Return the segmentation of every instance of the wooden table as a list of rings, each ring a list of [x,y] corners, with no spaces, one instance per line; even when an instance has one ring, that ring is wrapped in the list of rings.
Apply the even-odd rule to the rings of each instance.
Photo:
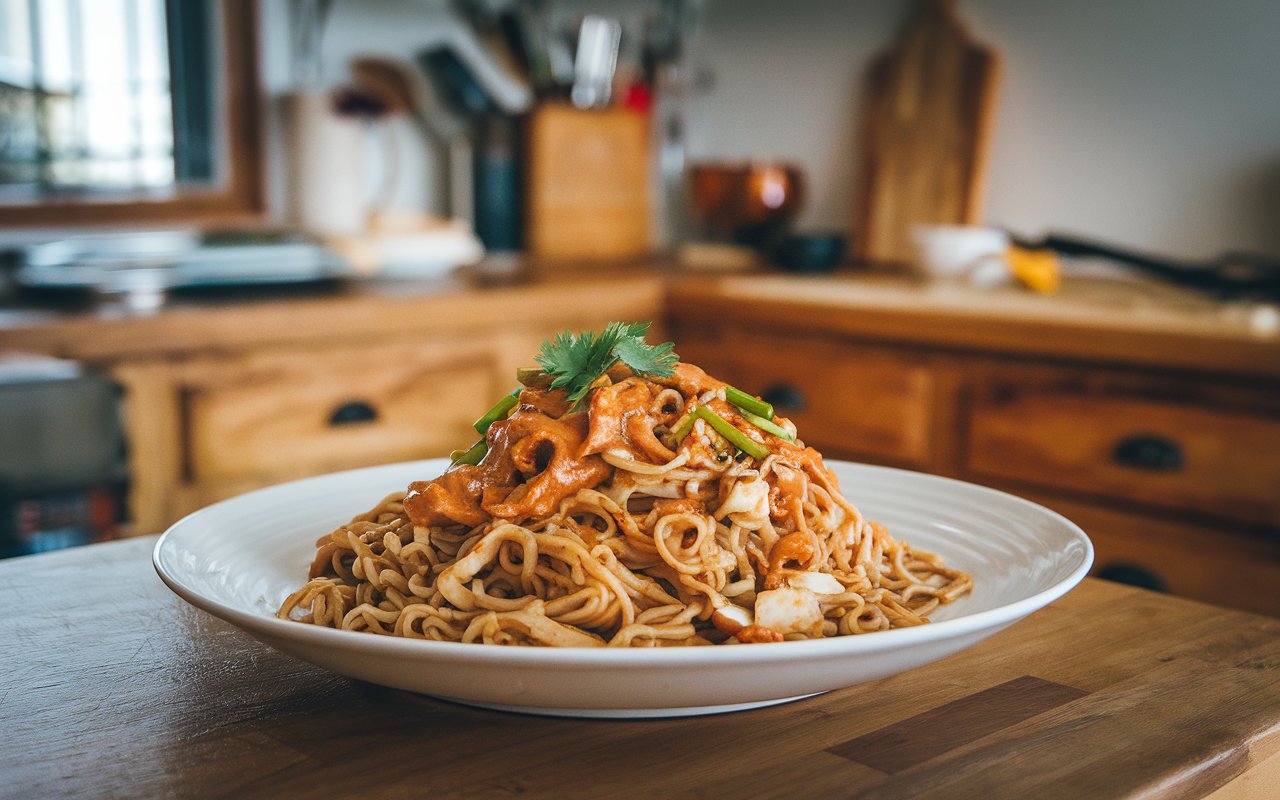
[[[1089,579],[1060,601],[966,652],[900,676],[780,706],[717,716],[641,721],[588,721],[519,715],[476,709],[349,680],[280,654],[173,596],[152,571],[149,537],[0,562],[0,796],[166,797],[187,796],[675,797],[1078,798],[1153,796],[1275,797],[1280,781],[1280,622]]]

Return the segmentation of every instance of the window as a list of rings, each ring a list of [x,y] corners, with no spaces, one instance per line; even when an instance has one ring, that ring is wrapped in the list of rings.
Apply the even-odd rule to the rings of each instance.
[[[0,0],[0,220],[7,224],[65,224],[242,216],[260,211],[256,119],[256,57],[253,3],[243,0]]]

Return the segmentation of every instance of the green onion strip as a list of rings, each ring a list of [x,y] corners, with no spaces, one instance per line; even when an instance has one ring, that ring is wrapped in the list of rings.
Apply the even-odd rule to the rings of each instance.
[[[768,403],[731,386],[726,386],[725,391],[725,399],[738,408],[746,411],[768,420],[772,420],[775,415],[773,406]]]
[[[761,430],[788,441],[794,441],[795,437],[788,431],[779,425],[767,419],[756,415],[745,409],[738,407],[739,414],[750,423]]]
[[[762,459],[768,456],[770,452],[768,448],[748,437],[729,422],[706,406],[698,406],[692,413],[706,422],[718,433],[731,444],[743,452],[757,459]]]
[[[481,439],[476,442],[467,450],[454,450],[450,455],[452,463],[456,465],[460,464],[475,465],[481,461],[487,452],[487,445],[485,439]]]
[[[671,431],[671,435],[677,444],[683,440],[688,435],[691,430],[696,417],[691,410],[682,417]]]
[[[473,427],[481,436],[485,435],[492,424],[506,418],[511,409],[518,403],[518,396],[521,390],[517,389],[503,398],[481,417],[473,423]]]

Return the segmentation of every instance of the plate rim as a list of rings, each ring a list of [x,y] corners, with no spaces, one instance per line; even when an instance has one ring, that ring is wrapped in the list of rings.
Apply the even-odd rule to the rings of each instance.
[[[914,470],[836,459],[827,462],[881,473],[905,475],[912,480],[962,487],[961,491],[984,493],[1051,519],[1083,547],[1083,557],[1070,573],[1039,592],[997,607],[913,627],[878,631],[871,635],[829,637],[821,639],[754,644],[749,647],[675,647],[643,648],[580,647],[507,647],[394,637],[308,625],[240,609],[207,596],[170,573],[163,560],[192,519],[216,513],[229,504],[243,503],[256,496],[304,484],[379,471],[393,472],[448,464],[448,459],[433,458],[374,465],[285,481],[218,501],[188,514],[168,527],[152,548],[152,564],[162,581],[183,600],[258,637],[294,639],[312,646],[325,645],[346,650],[351,644],[377,655],[415,658],[443,662],[502,662],[541,667],[584,666],[643,669],[658,666],[700,666],[707,661],[715,663],[769,663],[797,658],[835,658],[876,653],[929,642],[947,640],[1013,623],[1064,596],[1087,576],[1096,556],[1093,544],[1081,527],[1056,511],[1009,492],[960,479]]]

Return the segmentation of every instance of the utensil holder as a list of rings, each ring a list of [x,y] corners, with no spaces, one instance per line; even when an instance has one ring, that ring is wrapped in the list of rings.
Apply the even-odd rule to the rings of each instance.
[[[653,193],[650,171],[650,130],[648,113],[617,107],[600,110],[583,110],[557,104],[540,106],[531,117],[528,134],[527,211],[528,252],[542,263],[625,262],[643,258],[653,253]]]

